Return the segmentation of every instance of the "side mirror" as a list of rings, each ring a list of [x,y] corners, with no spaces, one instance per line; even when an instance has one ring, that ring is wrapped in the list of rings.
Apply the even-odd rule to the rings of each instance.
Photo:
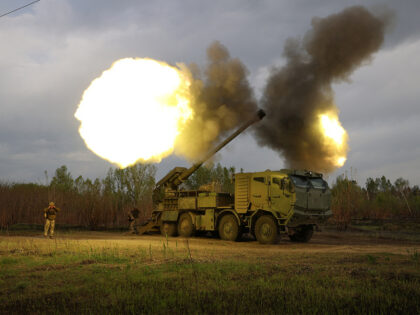
[[[289,182],[289,188],[288,188],[291,193],[294,193],[294,187],[292,182],[290,180]]]

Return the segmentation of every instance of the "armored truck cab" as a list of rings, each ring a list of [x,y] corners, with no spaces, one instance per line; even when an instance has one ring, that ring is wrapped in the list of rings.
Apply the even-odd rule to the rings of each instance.
[[[260,231],[256,230],[256,224],[259,217],[263,215],[268,215],[274,218],[280,230],[284,230],[293,241],[307,241],[311,238],[314,228],[317,224],[325,222],[332,214],[330,207],[331,201],[331,192],[326,181],[322,179],[322,174],[303,170],[292,170],[285,169],[278,171],[269,171],[253,173],[241,173],[235,175],[235,211],[246,214],[250,218],[246,218],[247,226],[254,235],[262,242],[273,242],[268,239],[264,240],[264,234]]]

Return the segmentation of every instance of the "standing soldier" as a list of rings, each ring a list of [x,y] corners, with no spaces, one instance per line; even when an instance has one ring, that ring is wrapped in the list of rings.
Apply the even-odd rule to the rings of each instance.
[[[56,213],[60,211],[60,209],[59,208],[55,206],[54,202],[50,202],[48,207],[44,209],[44,217],[46,220],[44,230],[44,237],[48,237],[48,230],[50,233],[50,238],[52,238],[54,234],[54,230],[55,224]]]
[[[137,224],[138,218],[140,211],[136,208],[134,208],[128,212],[129,229],[129,233],[137,233]]]

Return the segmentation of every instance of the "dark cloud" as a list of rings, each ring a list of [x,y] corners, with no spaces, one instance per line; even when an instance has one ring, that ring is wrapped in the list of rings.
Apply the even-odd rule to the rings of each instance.
[[[62,164],[67,164],[73,173],[91,177],[102,176],[109,164],[96,157],[85,148],[77,132],[77,121],[72,117],[83,91],[90,82],[117,59],[125,57],[149,57],[174,63],[179,62],[205,64],[205,49],[213,40],[218,40],[229,48],[230,54],[241,59],[249,71],[250,81],[254,84],[265,81],[266,77],[257,77],[260,69],[269,69],[274,63],[285,64],[280,54],[288,37],[298,37],[309,28],[313,16],[323,17],[341,11],[346,5],[365,4],[365,1],[351,1],[344,3],[326,0],[304,1],[195,1],[127,1],[95,0],[90,1],[42,0],[34,6],[0,19],[0,39],[4,43],[0,60],[0,126],[1,178],[28,180],[42,178],[45,169],[51,172]],[[392,63],[394,54],[400,54],[401,43],[417,43],[420,27],[418,16],[420,2],[416,0],[401,1],[369,1],[370,6],[385,5],[396,12],[395,25],[385,38],[385,49],[392,54],[388,57],[379,52],[371,66],[355,72],[352,84],[344,83],[338,87],[336,97],[344,127],[348,128],[351,148],[348,164],[368,175],[371,164],[360,158],[367,147],[352,141],[352,134],[369,122],[366,117],[377,117],[379,128],[396,127],[409,116],[418,111],[413,100],[419,99],[418,92],[411,92],[419,70],[415,63],[406,68],[396,66],[407,63],[408,57],[401,57],[398,63]],[[278,154],[258,147],[249,136],[239,138],[222,152],[222,163],[231,164],[251,170],[278,169],[282,167]],[[384,156],[392,156],[391,151],[398,151],[400,147],[389,148],[386,139],[377,134],[372,140],[381,148],[381,154],[371,156],[380,162]],[[0,11],[5,12],[27,2],[22,0],[7,0],[0,3]],[[171,158],[159,165],[159,175],[182,161]],[[419,175],[412,167],[401,172],[402,176],[408,175],[411,182],[420,183]],[[394,172],[393,165],[404,159],[384,161],[383,171]],[[406,135],[396,132],[416,146],[418,135],[410,134]],[[408,162],[417,152],[404,149]],[[402,86],[394,78],[400,76],[407,79],[408,83]],[[376,59],[381,60],[380,67],[376,67]],[[362,128],[363,132],[368,133],[370,128]],[[394,67],[388,70],[390,62]]]

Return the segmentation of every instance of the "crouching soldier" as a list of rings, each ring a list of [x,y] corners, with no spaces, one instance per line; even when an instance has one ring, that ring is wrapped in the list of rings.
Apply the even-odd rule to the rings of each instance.
[[[129,229],[129,233],[137,233],[137,229],[138,219],[140,211],[136,208],[134,208],[128,212]]]
[[[48,207],[44,209],[44,218],[46,219],[44,229],[44,237],[48,237],[48,231],[51,239],[52,238],[54,234],[54,230],[55,224],[56,213],[60,211],[60,209],[59,208],[55,206],[54,202],[50,202]]]

